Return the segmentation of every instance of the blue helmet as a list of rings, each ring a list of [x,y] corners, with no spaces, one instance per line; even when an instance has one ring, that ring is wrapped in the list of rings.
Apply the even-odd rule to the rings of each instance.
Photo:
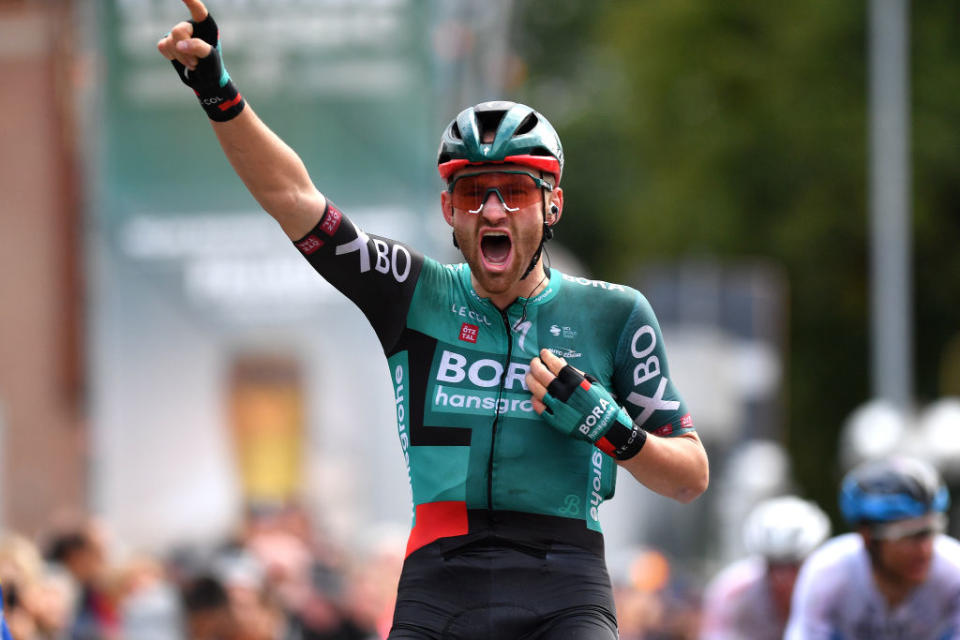
[[[851,526],[889,522],[914,518],[933,512],[945,512],[949,505],[949,493],[936,470],[928,464],[919,460],[905,457],[895,457],[864,463],[853,469],[843,479],[839,499],[841,513]]]

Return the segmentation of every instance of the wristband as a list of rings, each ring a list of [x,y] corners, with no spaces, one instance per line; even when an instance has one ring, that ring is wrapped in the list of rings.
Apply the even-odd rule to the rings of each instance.
[[[195,69],[191,70],[175,59],[171,61],[181,80],[195,92],[201,105],[210,119],[219,122],[225,122],[237,116],[244,109],[245,101],[232,80],[222,61],[218,27],[210,14],[201,22],[189,21],[193,28],[193,36],[201,39],[213,47],[209,55],[199,59]]]
[[[618,460],[627,460],[636,455],[643,447],[647,439],[647,434],[645,430],[635,425],[630,420],[627,424],[619,420],[595,444],[602,451]],[[629,421],[629,416],[622,410]]]
[[[592,443],[605,453],[618,460],[626,460],[637,454],[646,442],[646,431],[634,425],[628,413],[617,404],[607,390],[592,376],[582,374],[570,365],[566,365],[548,386],[542,402],[548,407],[541,415],[549,424],[563,433]]]

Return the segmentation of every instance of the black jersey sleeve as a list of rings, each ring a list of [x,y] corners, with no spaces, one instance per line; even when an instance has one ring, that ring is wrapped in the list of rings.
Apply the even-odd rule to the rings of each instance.
[[[357,305],[365,315],[373,327],[385,352],[389,352],[400,336],[406,325],[406,317],[424,261],[423,255],[396,241],[365,233],[328,200],[324,214],[313,230],[293,243],[320,275]]]

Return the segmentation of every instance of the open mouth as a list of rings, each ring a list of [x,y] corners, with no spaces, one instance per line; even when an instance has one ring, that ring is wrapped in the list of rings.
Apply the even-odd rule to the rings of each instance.
[[[484,260],[488,265],[497,266],[505,265],[509,261],[512,245],[510,237],[506,233],[492,232],[483,236],[481,240],[480,247]]]

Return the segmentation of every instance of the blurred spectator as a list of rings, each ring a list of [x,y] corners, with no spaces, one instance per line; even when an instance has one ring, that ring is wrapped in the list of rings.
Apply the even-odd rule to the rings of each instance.
[[[230,640],[236,637],[238,624],[231,608],[227,590],[216,577],[209,575],[201,575],[185,586],[182,597],[185,616],[184,630],[187,640]]]
[[[346,619],[345,629],[350,634],[343,637],[353,640],[368,640],[386,637],[391,627],[397,587],[402,566],[404,545],[402,534],[394,539],[386,537],[375,542],[363,559],[348,576],[344,600],[344,608]]]
[[[348,564],[344,559],[347,555],[313,531],[305,514],[298,505],[259,505],[246,511],[244,520],[236,535],[208,553],[198,549],[178,548],[171,556],[168,574],[181,591],[182,615],[189,638],[219,638],[223,640],[378,640],[385,637],[390,625],[405,539],[404,535],[378,539],[375,544],[359,543]],[[130,595],[122,598],[128,607]]]
[[[181,610],[177,593],[167,578],[165,569],[157,559],[142,553],[131,558],[117,570],[114,586],[115,590],[114,597],[117,602],[121,620],[122,637],[139,640],[178,640],[183,637],[181,629]]]
[[[3,605],[5,621],[14,640],[32,640],[37,637],[37,629],[33,618],[23,605],[21,597],[19,583],[12,581],[4,584],[3,589],[4,600]]]
[[[657,551],[642,550],[633,559],[625,558],[627,570],[625,575],[613,574],[614,594],[618,618],[619,632],[621,640],[641,640],[647,638],[648,631],[658,627],[663,623],[664,605],[660,592],[666,587],[669,576],[669,565],[665,557]]]
[[[68,637],[68,633],[73,619],[73,612],[77,598],[77,591],[72,580],[64,571],[48,566],[41,577],[36,581],[26,586],[23,593],[24,608],[31,614],[36,631],[36,639],[41,640],[60,640]]]
[[[699,595],[681,570],[661,552],[654,549],[629,550],[618,559],[615,554],[610,566],[621,567],[612,573],[618,620],[620,640],[691,640],[695,638],[699,615],[698,611]]]
[[[9,629],[15,640],[31,640],[39,637],[37,625],[33,615],[29,608],[29,600],[25,598],[42,579],[44,570],[42,557],[34,544],[22,536],[15,534],[6,534],[0,541],[0,582],[3,588],[3,611]]]
[[[793,496],[783,496],[762,501],[751,511],[744,525],[744,544],[750,556],[726,567],[708,586],[704,595],[703,617],[700,635],[701,640],[777,640],[782,638],[789,614],[791,596],[800,566],[804,559],[827,538],[830,532],[830,523],[825,513],[815,504]]]
[[[120,621],[115,602],[110,597],[108,585],[108,571],[105,535],[101,527],[93,520],[86,521],[61,530],[53,535],[47,549],[47,560],[65,569],[75,582],[78,594],[69,636],[73,640],[101,640],[120,637]]]

